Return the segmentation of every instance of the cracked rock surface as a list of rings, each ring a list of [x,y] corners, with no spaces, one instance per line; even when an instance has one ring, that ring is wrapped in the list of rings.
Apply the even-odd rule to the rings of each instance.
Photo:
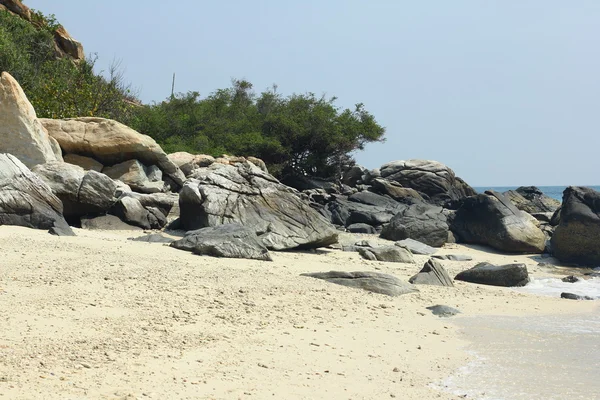
[[[180,193],[181,225],[184,230],[192,230],[231,223],[237,223],[253,229],[266,247],[272,250],[281,250],[295,248],[314,248],[326,246],[337,242],[337,232],[333,226],[298,196],[298,192],[282,184],[276,179],[250,162],[246,161],[234,165],[214,164],[207,168],[198,169],[186,183]]]

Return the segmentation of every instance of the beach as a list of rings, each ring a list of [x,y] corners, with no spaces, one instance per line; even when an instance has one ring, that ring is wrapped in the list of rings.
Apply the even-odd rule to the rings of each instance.
[[[393,298],[303,277],[300,273],[335,270],[384,272],[406,279],[419,271],[427,256],[416,256],[417,264],[387,263],[363,260],[357,253],[328,249],[314,251],[273,253],[273,262],[202,257],[161,245],[126,240],[143,232],[111,231],[88,231],[76,229],[77,237],[55,237],[42,231],[12,226],[0,226],[0,300],[2,304],[2,328],[0,338],[0,397],[13,399],[143,398],[212,399],[253,398],[320,399],[359,399],[394,398],[413,399],[464,398],[443,387],[446,379],[474,359],[458,320],[480,316],[509,316],[574,315],[593,312],[596,302],[571,301],[519,292],[512,289],[478,285],[455,281],[455,288],[419,286],[420,292]],[[548,274],[538,264],[537,256],[509,256],[449,243],[438,254],[468,254],[475,258],[468,262],[443,262],[451,276],[483,260],[496,263],[525,262],[532,276]],[[460,317],[442,318],[432,315],[425,307],[442,304],[461,309]],[[359,240],[367,235],[348,235],[344,240]]]

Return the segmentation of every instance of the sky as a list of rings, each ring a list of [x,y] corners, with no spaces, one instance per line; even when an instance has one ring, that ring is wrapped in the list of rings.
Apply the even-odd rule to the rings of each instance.
[[[394,160],[421,158],[440,161],[473,186],[566,185],[600,185],[600,53],[597,46],[600,35],[600,1],[526,0],[455,0],[451,1],[353,0],[305,0],[135,1],[27,0],[23,3],[46,14],[54,14],[74,38],[83,43],[86,54],[98,54],[97,68],[104,71],[115,60],[121,63],[126,80],[139,90],[139,97],[146,103],[165,100],[171,93],[172,74],[176,73],[175,92],[199,91],[202,96],[229,86],[233,78],[250,80],[258,93],[276,83],[282,94],[310,92],[338,97],[336,105],[348,109],[361,102],[386,129],[386,142],[369,144],[364,151],[354,154],[359,164],[371,169]]]

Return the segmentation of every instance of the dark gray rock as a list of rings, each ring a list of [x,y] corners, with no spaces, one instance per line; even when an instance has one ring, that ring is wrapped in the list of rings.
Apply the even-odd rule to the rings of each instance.
[[[399,202],[406,204],[412,204],[425,201],[429,199],[429,197],[421,194],[414,189],[401,186],[398,183],[381,178],[376,178],[371,181],[372,189],[374,192],[382,195],[386,195]]]
[[[9,154],[0,154],[0,225],[15,225],[38,229],[48,230],[53,229],[54,234],[69,235],[73,233],[63,216],[63,205],[59,198],[54,195],[51,189],[43,180],[33,173],[20,161],[15,157]]]
[[[397,213],[383,229],[380,236],[386,239],[395,241],[410,238],[434,247],[441,247],[447,241],[449,227],[447,221],[447,216],[441,207],[434,206],[423,203],[407,206]]]
[[[440,262],[434,259],[429,259],[424,265],[420,272],[409,279],[409,283],[416,284],[432,285],[439,286],[454,287],[452,280],[445,269]]]
[[[388,223],[401,207],[398,203],[398,208],[391,209],[355,202],[339,197],[327,205],[328,209],[331,214],[331,221],[333,224],[346,227],[356,223],[364,223],[376,227]]]
[[[550,223],[551,221],[554,214],[555,213],[549,212],[541,212],[539,213],[531,213],[532,216],[537,220],[543,223],[551,224]]]
[[[395,245],[401,247],[407,248],[409,250],[414,254],[425,255],[432,255],[439,250],[435,248],[413,239],[407,238],[409,239],[404,239],[396,242]]]
[[[431,310],[434,315],[441,317],[450,317],[458,314],[462,312],[457,309],[449,306],[441,305],[436,305],[432,306],[426,307],[426,309]]]
[[[111,208],[111,214],[115,215],[125,222],[145,229],[161,229],[167,221],[164,217],[160,218],[156,215],[161,213],[157,209],[153,209],[150,211],[143,207],[139,201],[131,197],[123,197]]]
[[[83,229],[94,230],[132,230],[141,231],[142,228],[128,224],[122,221],[119,217],[112,215],[103,215],[105,216],[94,217],[90,218],[86,217],[81,218],[81,226]]]
[[[196,170],[185,184],[180,194],[180,218],[182,229],[189,230],[232,223],[238,223],[253,229],[267,248],[275,250],[298,248],[313,248],[324,247],[337,242],[337,230],[306,202],[302,199],[297,191],[280,183],[279,181],[250,162],[245,161],[234,165],[212,164],[210,167]]]
[[[398,202],[388,197],[367,191],[363,191],[354,194],[348,197],[348,200],[354,202],[383,208],[384,209],[396,209],[401,206]]]
[[[358,251],[361,256],[366,259],[375,261],[407,263],[414,263],[415,261],[413,255],[408,249],[396,246],[384,246],[380,247],[359,247]]]
[[[418,193],[426,195],[433,204],[442,205],[450,201],[456,201],[476,194],[475,190],[465,183],[462,179],[458,178],[452,170],[439,162],[427,160],[402,160],[388,163],[381,167],[381,177],[389,181],[397,183],[404,187],[415,189]]]
[[[589,188],[581,187],[568,187],[563,193],[563,201],[560,213],[560,222],[556,228],[551,241],[552,249],[555,257],[562,261],[583,265],[596,266],[600,265],[600,193]]]
[[[505,192],[504,194],[517,208],[530,214],[537,213],[553,213],[560,207],[561,202],[546,195],[538,188],[534,186],[529,186],[525,187],[519,187],[518,189]]]
[[[367,172],[366,168],[358,165],[354,165],[346,170],[343,174],[342,181],[345,184],[354,187],[362,180],[362,176]]]
[[[137,160],[133,159],[115,165],[103,168],[102,173],[113,179],[120,180],[129,186],[135,191],[143,193],[157,193],[166,191],[165,183],[162,180],[162,172],[157,166],[146,166]]]
[[[579,295],[567,292],[562,292],[561,294],[561,298],[565,299],[576,300],[598,300],[598,298],[589,296]]]
[[[463,201],[461,206],[456,212],[451,227],[454,234],[463,242],[488,245],[501,251],[517,253],[542,253],[545,248],[546,236],[535,224],[532,217],[516,208],[512,203],[499,193],[487,190],[485,194],[469,197]]]
[[[414,286],[404,282],[394,276],[382,273],[358,271],[357,272],[329,271],[331,272],[309,273],[301,274],[301,275],[325,280],[329,282],[345,286],[362,289],[371,292],[392,296],[398,296],[419,291]]]
[[[571,276],[567,276],[561,279],[562,282],[569,283],[573,283],[581,281],[581,278],[577,277],[573,275],[569,275]]]
[[[81,167],[67,163],[55,161],[33,167],[32,172],[39,176],[52,190],[52,191],[63,203],[64,215],[67,219],[72,218],[78,218],[90,214],[102,214],[107,212],[116,201],[115,195],[117,188],[116,183],[106,175],[92,170],[86,171]]]
[[[177,209],[177,213],[179,208],[178,202],[180,196],[176,193],[160,193],[146,194],[134,192],[125,192],[120,196],[134,198],[139,201],[142,206],[148,208],[152,207],[159,209],[164,216],[169,216],[172,214],[172,210]]]
[[[352,224],[347,227],[347,230],[352,233],[374,234],[378,231],[372,226],[367,224],[361,223],[355,223],[357,224]]]
[[[137,237],[128,238],[128,240],[134,241],[138,241],[152,243],[163,243],[161,244],[171,243],[175,240],[174,239],[161,235],[163,234],[157,233],[151,233],[153,234],[148,234],[143,236]]]
[[[478,264],[472,268],[461,272],[456,275],[455,279],[467,282],[488,285],[510,287],[525,286],[529,281],[529,276],[525,264],[512,264],[497,266],[484,262]]]
[[[454,261],[471,261],[473,260],[472,256],[464,255],[459,255],[450,254],[446,255],[433,255],[432,258],[443,260]]]
[[[271,255],[256,234],[254,230],[236,223],[232,223],[187,232],[184,238],[171,243],[171,246],[182,250],[191,251],[195,254],[229,258],[236,258],[253,259],[267,261],[272,261]]]

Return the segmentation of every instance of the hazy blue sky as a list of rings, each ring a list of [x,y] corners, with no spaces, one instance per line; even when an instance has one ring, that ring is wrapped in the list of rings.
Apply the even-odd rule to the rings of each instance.
[[[229,85],[232,78],[246,78],[260,91],[276,82],[281,93],[310,92],[337,96],[339,106],[350,107],[361,101],[387,129],[387,143],[370,145],[355,157],[365,167],[375,168],[388,161],[415,158],[435,159],[448,165],[471,185],[523,185],[600,184],[600,54],[597,47],[600,34],[600,1],[526,0],[416,1],[386,0],[303,0],[139,1],[28,0],[24,3],[47,14],[53,13],[71,34],[83,43],[86,53],[98,53],[100,67],[105,69],[114,58],[122,62],[127,80],[139,89],[142,101],[161,101],[170,94],[172,73],[177,73],[176,92],[198,91],[204,95]]]

